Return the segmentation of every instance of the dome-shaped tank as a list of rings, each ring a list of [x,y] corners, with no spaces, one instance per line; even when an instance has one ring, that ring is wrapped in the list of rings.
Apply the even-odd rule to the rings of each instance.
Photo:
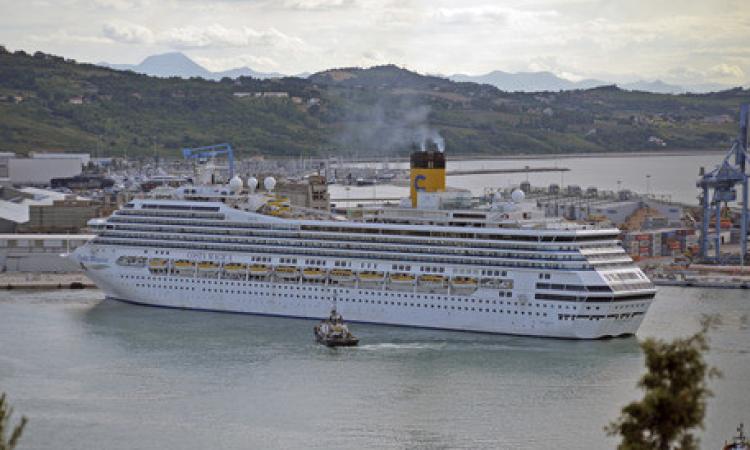
[[[254,192],[257,187],[258,187],[258,180],[254,177],[250,177],[247,181],[247,186],[250,192]]]
[[[235,175],[229,182],[229,186],[232,191],[238,192],[242,190],[243,186],[243,182],[242,180],[239,176]]]
[[[518,203],[522,202],[525,198],[525,194],[522,190],[518,189],[517,189],[512,192],[511,197],[511,198],[514,203]]]
[[[264,179],[264,188],[268,191],[272,191],[276,184],[276,179],[270,176]]]

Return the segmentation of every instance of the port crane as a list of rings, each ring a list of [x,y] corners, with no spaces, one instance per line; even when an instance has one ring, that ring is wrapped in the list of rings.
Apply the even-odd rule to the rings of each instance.
[[[229,179],[232,179],[234,175],[234,153],[230,144],[226,143],[194,148],[183,148],[182,152],[184,159],[190,159],[211,158],[225,154],[228,162]]]
[[[737,200],[737,194],[736,185],[741,185],[742,189],[740,234],[740,265],[744,265],[747,253],[748,234],[748,184],[747,161],[750,156],[748,152],[748,124],[750,104],[745,104],[740,106],[740,132],[721,164],[712,171],[707,173],[701,168],[700,178],[695,185],[702,189],[701,198],[701,205],[703,209],[703,215],[700,239],[700,257],[704,260],[721,263],[721,217],[722,205]],[[712,217],[714,218],[716,233],[714,247],[716,255],[712,258],[709,254],[709,228]]]

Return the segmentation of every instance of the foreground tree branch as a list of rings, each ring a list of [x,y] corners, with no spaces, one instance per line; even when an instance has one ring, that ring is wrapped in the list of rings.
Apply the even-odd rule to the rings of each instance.
[[[13,410],[8,404],[6,400],[6,394],[2,393],[0,396],[0,450],[13,450],[16,446],[28,421],[26,417],[22,416],[20,423],[10,432],[10,437],[6,439],[6,430],[10,431],[10,418],[13,412]]]
[[[647,371],[639,381],[638,386],[645,391],[644,397],[625,406],[620,417],[604,428],[609,435],[623,437],[617,450],[698,450],[699,440],[693,434],[694,430],[703,426],[707,400],[712,394],[707,385],[709,379],[721,375],[717,368],[708,366],[704,360],[704,354],[708,349],[708,331],[719,323],[717,317],[707,317],[702,320],[700,331],[689,337],[668,342],[651,338],[644,340],[640,345],[644,352]]]

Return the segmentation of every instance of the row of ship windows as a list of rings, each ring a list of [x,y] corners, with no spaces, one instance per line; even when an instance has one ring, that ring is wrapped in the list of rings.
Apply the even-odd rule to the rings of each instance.
[[[599,286],[589,285],[591,286],[581,285],[558,284],[554,283],[536,283],[536,289],[556,290],[577,291],[600,292],[612,292],[612,288],[609,286]]]
[[[358,300],[344,298],[337,301],[348,303],[364,303],[369,304],[402,306],[419,307],[450,310],[457,310],[500,313],[514,314],[518,315],[519,311],[504,310],[498,310],[494,308],[484,308],[472,306],[462,306],[416,303],[403,301],[396,301],[360,299]],[[272,292],[264,295],[269,295],[273,297],[286,298],[332,300],[332,297],[328,297],[288,294]],[[202,292],[253,295],[263,295],[263,292],[249,291],[240,291],[220,289],[200,288]],[[195,291],[196,288],[156,285],[137,283],[136,287],[155,288],[164,288],[190,290]],[[533,315],[547,317],[547,312],[542,312],[520,311],[521,316],[522,315]]]
[[[468,299],[449,296],[380,292],[377,295],[398,298],[412,298],[428,300],[448,300],[457,302],[486,304],[514,306],[519,306],[519,302],[503,301],[480,299]],[[205,280],[196,280],[191,283],[237,287],[248,287],[263,288],[262,283],[246,283]],[[276,285],[274,289],[293,291],[330,292],[330,289],[314,287],[282,285]],[[175,282],[184,281],[183,279],[173,278],[164,279],[155,277],[131,275],[120,275],[120,279],[136,279],[157,282]],[[135,283],[140,287],[195,290],[195,287],[182,287],[178,285],[172,285],[141,283]],[[250,291],[231,290],[212,288],[202,288],[203,291],[237,294],[246,294]],[[646,307],[644,303],[616,306],[615,309],[640,308]],[[544,303],[534,303],[530,305],[536,308],[547,308],[554,309],[555,305]],[[577,309],[568,305],[557,305],[557,309]],[[511,297],[513,293],[500,291],[500,297]],[[283,294],[284,297],[294,297],[299,295],[291,294]],[[356,290],[357,294],[366,294],[364,290]],[[324,296],[323,299],[333,300],[333,296]],[[592,306],[586,306],[587,310],[591,310]],[[599,310],[600,306],[594,306],[595,310]],[[252,292],[252,294],[261,294],[262,292]],[[638,299],[634,296],[627,300]]]
[[[650,300],[654,298],[655,294],[630,295],[618,297],[609,296],[603,297],[572,296],[553,294],[537,293],[534,298],[538,300],[547,300],[558,301],[575,302],[604,303],[643,300]]]
[[[396,234],[423,237],[431,237],[465,239],[473,239],[482,238],[492,240],[516,240],[554,242],[584,242],[616,238],[616,235],[584,235],[572,236],[568,235],[554,236],[540,236],[516,234],[493,234],[440,231],[424,231],[408,229],[386,229],[379,227],[334,226],[316,225],[303,225],[298,226],[302,230],[309,230],[321,232],[349,234]],[[157,211],[127,210],[119,210],[115,215],[154,217],[170,217],[169,213]],[[253,224],[230,222],[222,222],[218,224],[214,222],[207,222],[212,226],[218,225],[243,228],[278,228],[278,224]],[[182,212],[175,212],[172,217],[200,218],[198,217],[224,219],[224,214],[213,215],[204,213]]]
[[[617,292],[620,291],[625,291],[637,289],[653,289],[654,285],[649,281],[644,282],[634,283],[611,283],[610,285],[613,291]]]
[[[192,242],[204,242],[221,244],[250,245],[271,245],[281,247],[300,247],[320,249],[343,249],[360,251],[365,250],[375,250],[383,252],[402,252],[453,255],[476,256],[495,258],[506,258],[551,261],[586,261],[580,254],[556,254],[542,255],[538,253],[519,253],[496,250],[469,249],[434,246],[426,246],[422,244],[393,244],[377,243],[357,245],[345,242],[297,241],[282,239],[252,239],[230,238],[218,238],[204,235],[198,236],[191,236],[187,239],[173,234],[162,236],[141,232],[136,233],[116,231],[108,231],[100,234],[101,237],[144,239],[162,239],[166,241],[178,240]]]
[[[422,272],[431,273],[445,273],[445,267],[440,267],[420,266],[418,270]],[[304,262],[306,266],[326,267],[328,261],[324,260],[319,260],[305,259]],[[507,271],[493,270],[481,270],[482,276],[507,276]],[[407,271],[411,271],[411,265],[401,265],[393,264],[390,270]],[[454,270],[455,274],[475,274],[480,273],[480,271],[459,268]],[[295,265],[297,262],[297,258],[280,258],[278,263]],[[334,267],[352,267],[352,261],[334,261]],[[360,263],[358,268],[371,269],[375,270],[379,267],[374,263]],[[270,258],[253,258],[252,262],[261,261],[271,262]],[[169,251],[160,251],[156,250],[155,255],[169,255]],[[145,260],[137,262],[145,264]]]
[[[573,321],[578,320],[591,320],[614,319],[625,319],[638,316],[644,314],[642,311],[635,311],[631,313],[618,314],[600,315],[576,315],[558,314],[558,320],[569,320]]]
[[[164,217],[185,218],[196,219],[194,218],[225,220],[225,215],[220,213],[200,212],[186,212],[154,211],[132,210],[119,210],[114,213],[118,216],[154,217]]]
[[[183,205],[148,204],[146,203],[141,206],[142,209],[154,209],[169,210],[188,211],[219,212],[220,208],[221,207],[215,206]],[[128,209],[135,207],[133,203],[129,203],[124,206]],[[192,193],[196,193],[195,192],[194,188]],[[233,191],[230,195],[234,195]]]
[[[147,242],[140,239],[137,243],[127,239],[116,239],[97,237],[93,243],[104,245],[153,247],[161,247],[182,248],[194,250],[212,250],[234,252],[240,252],[287,253],[287,249],[278,250],[272,247],[246,246],[224,246],[213,244],[199,244],[179,242]],[[434,263],[455,263],[467,265],[500,265],[508,267],[535,268],[542,268],[562,270],[592,270],[590,265],[583,263],[567,266],[557,263],[513,262],[505,260],[495,261],[484,259],[469,259],[457,256],[425,256],[409,254],[409,259]],[[393,259],[389,254],[369,253],[361,251],[357,252],[348,250],[333,250],[329,251],[311,250],[304,248],[296,248],[295,252],[318,257],[353,257],[373,259]],[[632,263],[622,264],[623,267],[632,267]]]
[[[485,239],[481,236],[471,236],[455,238],[436,236],[443,233],[433,233],[433,239],[418,238],[387,230],[382,233],[372,233],[365,235],[334,233],[307,232],[292,228],[285,228],[274,225],[272,229],[250,232],[234,231],[232,226],[223,222],[189,222],[190,227],[185,227],[186,223],[182,221],[145,220],[134,220],[112,217],[109,221],[108,229],[156,232],[196,234],[203,235],[209,233],[215,235],[224,235],[246,237],[279,237],[287,239],[308,239],[365,242],[385,242],[397,244],[420,243],[429,243],[436,246],[497,248],[544,252],[559,252],[564,251],[577,252],[579,248],[619,250],[616,245],[619,241],[604,237],[599,241],[609,241],[609,246],[602,247],[602,242],[594,244],[562,245],[550,245],[540,242],[533,244],[523,244],[513,240],[497,242]],[[129,225],[141,224],[135,227]],[[161,224],[166,226],[157,226]]]
[[[267,275],[254,275],[251,273],[223,273],[217,270],[212,272],[201,273],[193,268],[189,272],[164,269],[148,269],[151,274],[163,277],[177,276],[181,278],[217,279],[250,281],[261,280],[268,280],[271,275],[270,271]],[[369,280],[352,278],[348,280],[338,280],[327,277],[316,279],[312,279],[297,275],[288,278],[280,277],[276,277],[275,283],[308,284],[316,284],[333,286],[353,284],[358,281],[360,284],[381,283],[385,278],[378,280]],[[482,287],[508,289],[512,289],[513,281],[508,279],[498,278],[480,278],[478,285]],[[445,278],[442,286],[438,285],[431,286],[432,289],[439,290],[450,287],[445,283],[449,279]],[[127,267],[144,267],[144,264],[129,264],[125,263],[120,265]],[[402,285],[402,287],[415,287],[414,282],[410,285]],[[477,286],[466,286],[467,289],[474,288]],[[390,271],[384,276],[391,276]],[[428,287],[420,284],[420,287]],[[468,295],[468,291],[463,294]]]

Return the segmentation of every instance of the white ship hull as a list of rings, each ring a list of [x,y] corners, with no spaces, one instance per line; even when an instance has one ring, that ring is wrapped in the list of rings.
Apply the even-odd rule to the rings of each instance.
[[[505,222],[494,212],[387,211],[363,221],[286,219],[259,214],[240,198],[234,206],[221,202],[176,200],[135,199],[104,221],[96,222],[98,236],[74,252],[73,256],[109,298],[151,306],[319,319],[327,316],[334,301],[348,321],[453,330],[565,338],[592,339],[635,334],[655,294],[654,286],[619,246],[617,229],[598,229],[541,222]],[[375,273],[383,279],[372,280]]]
[[[108,298],[147,306],[317,319],[327,317],[335,294],[338,308],[347,321],[438,329],[577,339],[592,339],[635,334],[651,300],[617,301],[602,303],[534,300],[534,287],[539,271],[521,270],[514,272],[515,291],[512,298],[499,289],[480,288],[469,294],[463,290],[437,289],[430,293],[417,285],[407,288],[367,283],[346,286],[311,283],[301,278],[293,281],[270,277],[265,280],[241,279],[222,279],[218,276],[198,273],[188,276],[179,273],[155,275],[146,267],[123,267],[114,263],[119,256],[134,253],[120,248],[78,249],[75,256],[87,269],[87,274],[104,292]],[[188,257],[177,254],[177,259]]]

